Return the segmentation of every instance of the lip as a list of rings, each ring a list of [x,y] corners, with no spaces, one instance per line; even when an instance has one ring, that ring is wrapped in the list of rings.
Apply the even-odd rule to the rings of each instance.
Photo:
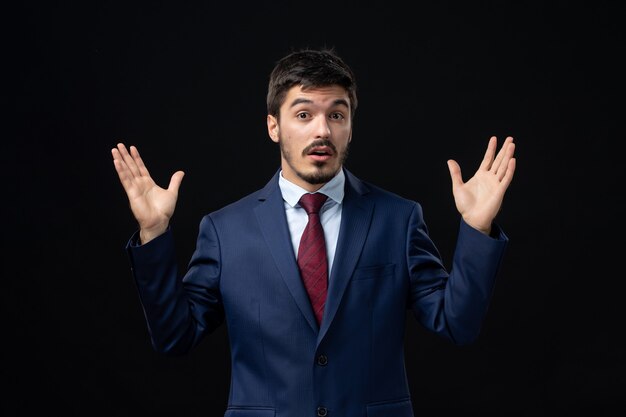
[[[325,143],[318,143],[311,147],[306,149],[306,153],[304,155],[305,158],[309,158],[312,162],[317,163],[325,162],[335,157],[336,153],[334,148],[331,144]]]
[[[333,148],[329,146],[315,146],[309,150],[308,155],[314,154],[317,153],[322,153],[330,155],[334,155]]]
[[[326,146],[322,145],[323,146],[316,146],[310,149],[306,156],[316,162],[323,162],[327,161],[332,158],[334,154],[333,150],[330,146]]]
[[[308,154],[307,157],[317,162],[324,162],[332,158],[333,155],[329,154],[320,155],[314,154]]]

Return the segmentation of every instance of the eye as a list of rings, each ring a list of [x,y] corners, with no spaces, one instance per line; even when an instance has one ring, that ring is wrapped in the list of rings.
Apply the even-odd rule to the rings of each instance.
[[[330,118],[334,120],[343,120],[345,118],[343,114],[339,112],[335,112],[330,114]]]
[[[304,120],[308,118],[308,113],[304,112],[301,112],[296,115],[296,118]]]

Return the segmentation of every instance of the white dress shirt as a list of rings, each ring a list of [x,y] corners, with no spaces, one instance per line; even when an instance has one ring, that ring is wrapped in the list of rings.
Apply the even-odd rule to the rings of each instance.
[[[342,211],[342,203],[344,195],[345,174],[341,168],[337,175],[317,191],[328,196],[328,198],[320,210],[320,219],[324,232],[327,253],[329,278],[331,272],[338,240]],[[279,185],[284,201],[284,205],[294,251],[297,257],[298,250],[301,237],[308,221],[308,216],[305,210],[299,205],[299,201],[302,195],[309,192],[308,191],[284,178],[281,171],[279,178]]]

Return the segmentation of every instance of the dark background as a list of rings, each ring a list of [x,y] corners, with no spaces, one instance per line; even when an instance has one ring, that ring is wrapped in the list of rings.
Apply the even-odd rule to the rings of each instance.
[[[2,152],[4,243],[1,286],[2,346],[0,411],[3,416],[221,416],[225,410],[229,387],[229,349],[224,325],[186,357],[168,359],[153,352],[123,246],[136,227],[111,160],[110,150],[118,141],[137,145],[155,180],[165,187],[175,169],[186,171],[173,224],[182,268],[191,256],[200,217],[263,186],[279,165],[279,152],[265,132],[265,96],[269,72],[278,58],[301,46],[333,46],[356,71],[360,100],[347,167],[360,177],[422,203],[431,234],[449,266],[458,227],[446,159],[457,159],[467,180],[478,166],[490,135],[516,137],[518,167],[497,220],[511,240],[482,334],[474,345],[459,348],[426,332],[411,318],[407,324],[406,361],[416,416],[604,416],[626,412],[621,261],[624,255],[624,87],[624,7],[615,1],[520,3],[381,2],[367,6],[354,2],[250,2],[187,2],[118,3],[102,1],[79,3],[30,2],[4,9],[2,28],[6,117]]]

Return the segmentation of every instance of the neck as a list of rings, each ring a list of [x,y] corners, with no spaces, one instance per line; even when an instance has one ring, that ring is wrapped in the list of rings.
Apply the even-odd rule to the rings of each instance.
[[[317,176],[309,176],[301,175],[295,172],[288,168],[282,167],[282,173],[283,177],[292,183],[295,184],[309,192],[312,193],[317,191],[330,181],[338,174],[342,168],[340,165],[339,169],[330,175],[324,176],[319,175]],[[319,183],[317,180],[325,180]]]

